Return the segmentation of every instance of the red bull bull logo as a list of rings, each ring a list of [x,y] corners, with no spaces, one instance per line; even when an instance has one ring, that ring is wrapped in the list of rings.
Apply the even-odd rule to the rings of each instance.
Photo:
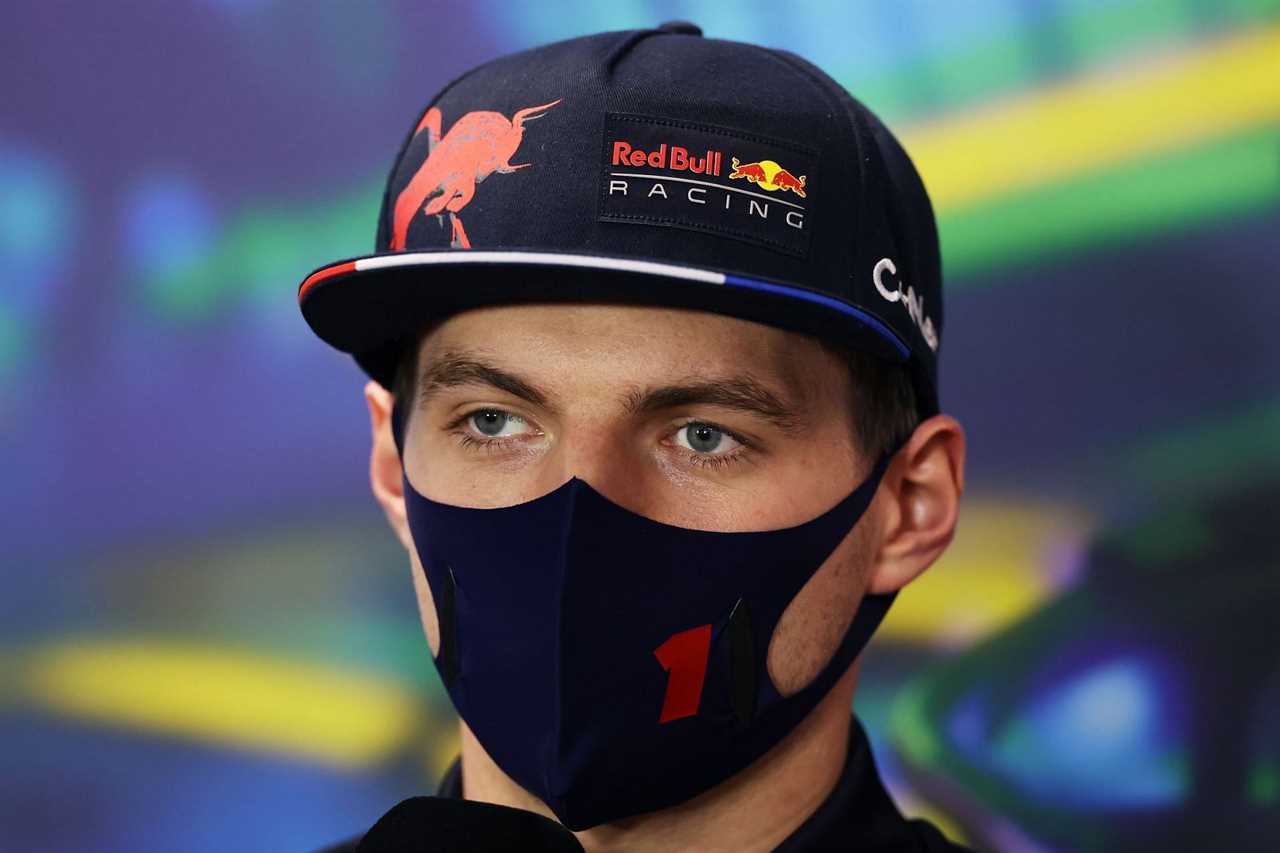
[[[769,192],[789,190],[801,198],[805,198],[806,176],[797,177],[773,160],[764,160],[742,165],[735,156],[731,161],[733,170],[727,177],[731,179],[744,179]]]
[[[389,250],[404,250],[410,224],[419,211],[442,218],[447,212],[451,226],[451,244],[453,248],[470,249],[471,245],[459,214],[475,194],[476,186],[492,174],[508,174],[528,167],[531,163],[511,164],[510,160],[520,145],[527,123],[544,115],[546,110],[561,102],[557,100],[519,110],[509,120],[500,113],[489,111],[471,111],[459,118],[441,138],[442,112],[433,106],[415,129],[415,136],[425,130],[428,134],[428,156],[395,201]]]

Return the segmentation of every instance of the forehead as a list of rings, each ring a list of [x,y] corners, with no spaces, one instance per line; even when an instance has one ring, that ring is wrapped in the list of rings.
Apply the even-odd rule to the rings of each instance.
[[[419,351],[420,366],[447,352],[480,352],[509,366],[549,377],[560,371],[581,377],[585,373],[607,375],[616,381],[649,381],[675,373],[710,376],[719,373],[745,373],[801,395],[820,386],[828,386],[846,373],[838,359],[810,336],[740,319],[697,310],[645,306],[587,303],[494,306],[462,312],[440,323],[423,338]]]

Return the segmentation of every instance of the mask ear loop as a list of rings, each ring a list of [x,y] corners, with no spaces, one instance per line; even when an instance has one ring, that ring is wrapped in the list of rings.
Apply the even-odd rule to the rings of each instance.
[[[398,396],[394,399],[391,414],[391,428],[397,451],[403,468],[404,460],[404,427],[405,415],[403,402]]]

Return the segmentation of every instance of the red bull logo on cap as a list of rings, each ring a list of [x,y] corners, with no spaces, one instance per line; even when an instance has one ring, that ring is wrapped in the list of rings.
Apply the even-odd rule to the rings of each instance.
[[[733,170],[727,177],[731,179],[745,179],[762,189],[772,192],[789,190],[802,198],[806,197],[805,187],[807,178],[804,174],[798,178],[775,161],[769,159],[751,163],[741,164],[737,158],[733,156],[731,163]]]
[[[600,220],[622,224],[681,228],[753,243],[800,257],[808,251],[815,200],[807,195],[808,182],[818,165],[817,152],[805,145],[733,129],[668,118],[620,113],[606,114],[599,207]]]
[[[659,144],[656,149],[647,152],[634,146],[626,140],[614,141],[612,163],[616,166],[648,167],[660,169],[668,169],[674,172],[688,171],[694,174],[720,175],[722,155],[720,151],[708,149],[700,156],[691,153],[685,148],[678,145]]]
[[[459,214],[475,195],[477,185],[493,174],[509,174],[528,167],[531,163],[510,164],[510,160],[520,146],[527,123],[545,115],[545,111],[561,102],[557,100],[519,110],[509,120],[500,113],[491,111],[471,111],[458,118],[442,138],[442,113],[436,106],[429,109],[415,130],[415,137],[425,130],[428,135],[428,156],[395,201],[389,250],[401,250],[405,248],[409,226],[419,211],[440,217],[447,212],[451,228],[451,244],[452,248],[471,249],[471,244]]]

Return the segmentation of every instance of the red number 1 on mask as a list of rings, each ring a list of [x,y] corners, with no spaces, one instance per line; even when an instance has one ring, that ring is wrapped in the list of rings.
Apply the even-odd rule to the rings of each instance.
[[[708,661],[712,626],[708,624],[673,634],[654,651],[655,656],[669,675],[664,702],[658,723],[663,723],[697,714]]]

